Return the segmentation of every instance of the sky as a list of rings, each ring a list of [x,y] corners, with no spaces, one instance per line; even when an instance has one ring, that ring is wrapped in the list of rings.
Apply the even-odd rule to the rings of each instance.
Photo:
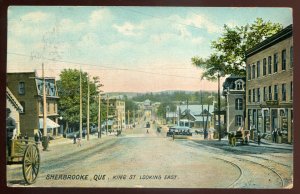
[[[45,76],[59,78],[60,73],[64,68],[81,69],[91,76],[99,76],[103,85],[102,90],[106,92],[154,92],[168,90],[184,90],[197,91],[202,90],[217,91],[217,83],[204,80],[200,80],[202,70],[192,65],[191,58],[197,56],[205,58],[212,54],[211,42],[221,36],[224,25],[239,26],[253,23],[257,17],[261,17],[265,21],[280,23],[285,27],[292,24],[292,8],[278,8],[196,7],[131,7],[111,6],[107,7],[99,6],[10,6],[8,10],[7,57],[7,72],[31,72],[36,70],[41,77],[42,62],[45,67]]]

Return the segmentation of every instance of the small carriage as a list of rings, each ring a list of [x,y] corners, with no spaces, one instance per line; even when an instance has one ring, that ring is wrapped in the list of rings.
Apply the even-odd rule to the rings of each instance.
[[[35,183],[36,180],[39,172],[40,164],[40,155],[39,150],[35,142],[27,139],[12,139],[7,142],[11,145],[6,148],[10,150],[8,150],[6,158],[7,160],[7,165],[22,164],[22,166],[23,176],[27,184],[31,184]]]

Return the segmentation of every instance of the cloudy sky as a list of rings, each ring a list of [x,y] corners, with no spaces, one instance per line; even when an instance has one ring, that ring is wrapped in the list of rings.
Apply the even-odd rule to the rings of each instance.
[[[59,78],[60,71],[65,68],[77,68],[87,72],[92,76],[99,76],[104,85],[103,90],[107,92],[121,91],[136,92],[171,90],[217,90],[217,83],[205,81],[200,82],[201,70],[191,65],[191,57],[196,56],[207,57],[212,51],[210,47],[210,42],[221,36],[224,24],[232,26],[252,23],[258,16],[268,21],[281,23],[284,27],[292,23],[292,10],[288,8],[235,8],[179,7],[68,7],[12,6],[8,8],[7,72],[26,72],[35,70],[41,75],[41,63],[45,63],[46,76],[52,76]]]

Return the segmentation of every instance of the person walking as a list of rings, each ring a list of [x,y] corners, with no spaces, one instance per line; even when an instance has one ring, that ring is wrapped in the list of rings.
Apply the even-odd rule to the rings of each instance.
[[[259,146],[261,142],[261,135],[259,131],[258,132],[257,137],[257,142]]]
[[[76,138],[76,133],[74,133],[73,142],[73,144],[76,144],[76,140],[77,136]]]
[[[7,136],[6,139],[6,143],[8,151],[8,155],[10,156],[11,152],[11,141],[14,137],[14,136],[16,129],[16,124],[15,120],[11,117],[10,116],[11,110],[8,108],[6,108],[6,133],[7,131],[6,136]]]
[[[275,127],[274,132],[274,143],[277,143],[277,129]]]

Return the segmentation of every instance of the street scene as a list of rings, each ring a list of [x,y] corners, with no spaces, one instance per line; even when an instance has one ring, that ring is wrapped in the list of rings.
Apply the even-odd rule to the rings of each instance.
[[[292,184],[293,164],[292,147],[286,145],[264,144],[258,146],[254,141],[247,146],[230,147],[228,141],[204,140],[202,135],[194,135],[190,140],[174,139],[165,136],[167,131],[157,132],[154,125],[148,129],[144,121],[135,128],[126,130],[121,136],[105,136],[100,140],[96,137],[92,137],[89,142],[83,140],[81,148],[71,140],[53,140],[49,146],[49,151],[41,152],[41,164],[39,176],[33,187],[108,187],[173,188],[283,188],[288,187]],[[8,185],[21,186],[26,185],[22,179],[21,165],[17,166],[9,166]],[[62,177],[71,175],[71,178]],[[80,178],[77,176],[85,176]]]
[[[255,8],[147,7],[120,7],[24,6],[9,6],[8,11],[8,29],[6,88],[6,179],[7,187],[126,188],[155,188],[292,189],[294,182],[293,82],[293,39],[292,8]]]

